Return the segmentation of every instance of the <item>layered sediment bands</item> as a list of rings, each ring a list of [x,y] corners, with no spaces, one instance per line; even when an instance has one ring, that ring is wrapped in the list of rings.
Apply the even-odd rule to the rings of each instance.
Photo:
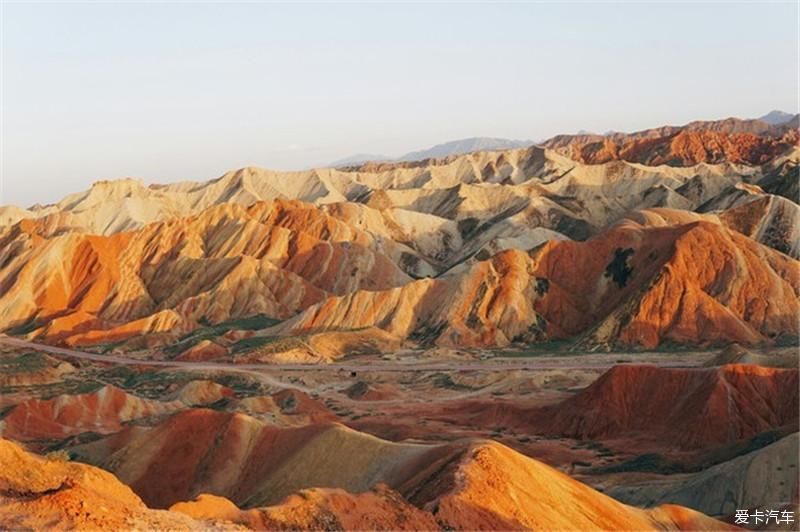
[[[0,330],[49,342],[80,346],[111,344],[120,349],[148,348],[175,343],[193,330],[258,315],[287,323],[278,333],[340,333],[285,354],[264,348],[248,357],[248,361],[329,363],[352,345],[437,344],[451,346],[504,346],[517,341],[565,339],[584,345],[654,347],[666,343],[764,343],[798,334],[798,262],[800,245],[795,175],[800,152],[792,125],[730,119],[601,137],[557,137],[544,144],[552,149],[584,151],[572,158],[545,147],[474,153],[427,161],[281,173],[247,167],[208,182],[147,186],[135,181],[101,182],[54,205],[0,213]],[[236,357],[229,341],[205,337],[223,347],[187,352],[185,357]],[[370,339],[342,336],[364,326],[389,335]]]
[[[653,166],[663,165],[690,166],[702,163],[716,164],[725,161],[752,165],[762,164],[770,161],[797,143],[797,134],[789,133],[781,138],[767,138],[747,133],[738,133],[730,134],[707,131],[682,131],[674,135],[650,138],[614,140],[610,138],[586,143],[576,142],[564,150],[571,157],[580,162],[588,164],[600,164],[616,160],[621,160]]]
[[[644,295],[635,302],[635,311],[627,318],[624,310],[613,315],[597,329],[594,338],[601,341],[607,329],[625,322],[618,339],[624,344],[653,347],[666,340],[678,343],[726,343],[732,341],[751,344],[762,343],[783,335],[789,337],[798,335],[800,268],[797,261],[756,243],[734,231],[727,231],[713,224],[701,223],[692,226],[675,241],[674,254]]]
[[[341,489],[321,488],[305,489],[288,497],[277,505],[248,510],[242,510],[225,498],[206,494],[201,495],[192,501],[176,503],[169,510],[200,519],[214,520],[223,519],[258,530],[437,530],[441,528],[434,515],[411,505],[399,494],[384,485],[378,485],[369,491],[353,494]]]
[[[743,120],[732,118],[716,121],[697,121],[681,126],[668,126],[629,133],[611,133],[604,135],[560,135],[543,142],[544,146],[558,151],[586,164],[601,164],[609,161],[620,160],[649,165],[691,166],[700,163],[716,163],[724,161],[753,165],[769,162],[789,148],[798,144],[798,117],[795,116],[786,123],[775,125],[759,120]]]
[[[26,326],[33,336],[75,345],[120,340],[143,334],[170,332],[179,335],[195,328],[198,320],[218,322],[235,317],[263,314],[283,319],[331,294],[346,293],[361,289],[378,289],[405,284],[411,279],[376,248],[374,237],[340,223],[309,206],[293,201],[258,204],[246,209],[234,204],[221,205],[194,217],[151,225],[139,231],[103,237],[71,233],[46,239],[24,231],[21,224],[5,235],[3,265],[0,275],[5,290],[0,298],[0,321],[5,327]],[[306,229],[297,231],[281,226],[297,223]]]
[[[676,472],[696,469],[726,460],[778,434],[787,434],[798,430],[798,372],[796,368],[769,368],[752,364],[731,364],[722,366],[695,368],[670,368],[638,364],[626,364],[612,367],[584,388],[542,401],[525,401],[518,397],[477,397],[443,403],[426,411],[426,418],[475,431],[496,431],[501,427],[513,434],[538,435],[546,441],[566,437],[588,446],[601,441],[617,454],[646,453],[621,464],[599,465],[595,470]],[[392,435],[386,426],[364,419],[354,423],[359,429]],[[404,437],[419,437],[419,433],[412,429],[401,433]],[[560,381],[566,389],[570,381]]]
[[[509,530],[514,529],[604,529],[613,530],[630,529],[645,530],[662,528],[675,530],[705,528],[727,528],[722,524],[699,513],[679,506],[662,506],[648,510],[633,509],[535,460],[523,456],[497,443],[473,444],[453,471],[452,485],[434,501],[437,520],[449,529]],[[552,511],[560,508],[571,508],[579,511]]]
[[[588,241],[550,240],[529,252],[508,249],[434,279],[412,280],[387,257],[356,241],[367,233],[350,230],[308,206],[276,201],[246,209],[233,205],[219,206],[198,216],[107,237],[69,235],[43,241],[26,234],[16,236],[31,245],[29,251],[11,259],[4,269],[10,289],[2,297],[5,325],[32,323],[30,336],[73,345],[115,342],[145,334],[165,334],[157,342],[169,341],[197,327],[200,320],[216,323],[238,317],[260,314],[290,320],[276,330],[281,333],[348,331],[369,327],[385,331],[393,338],[443,345],[502,346],[517,341],[569,338],[584,334],[584,343],[654,347],[665,341],[695,344],[734,341],[750,345],[797,333],[799,263],[722,226],[715,217],[665,209],[637,212]],[[766,231],[781,210],[764,210],[752,225],[732,210],[722,216],[743,232]],[[318,230],[318,237],[280,226],[296,223]],[[338,352],[331,338],[316,342],[334,358]],[[336,230],[357,242],[339,243],[317,238],[335,238]],[[774,231],[763,237],[790,244],[794,235],[780,240]]]
[[[61,439],[86,432],[105,434],[118,432],[127,421],[174,412],[192,405],[209,404],[234,394],[231,390],[209,381],[193,381],[181,389],[174,400],[165,402],[140,398],[108,384],[95,392],[73,395],[61,395],[51,399],[29,399],[14,406],[0,421],[0,433],[4,437],[22,441],[50,439]]]
[[[251,528],[328,530],[332,529],[505,529],[536,528],[556,529],[568,526],[582,528],[655,530],[724,529],[724,524],[680,506],[663,506],[650,510],[641,510],[620,503],[548,467],[497,444],[473,443],[453,460],[419,478],[416,493],[426,492],[434,498],[413,504],[400,493],[380,484],[353,494],[340,488],[307,488],[286,497],[276,505],[242,510],[222,496],[199,494],[194,500],[174,503],[169,511],[148,509],[134,492],[109,473],[87,465],[43,459],[30,454],[11,442],[0,440],[0,525],[38,528],[48,526],[81,529],[140,527],[151,529],[191,530],[238,524]]]
[[[226,519],[255,528],[302,529],[334,528],[480,530],[555,529],[585,529],[688,530],[702,528],[725,529],[729,527],[702,514],[679,506],[666,505],[649,510],[640,510],[620,503],[534,460],[525,457],[499,444],[482,442],[469,445],[463,452],[427,478],[410,493],[412,505],[399,493],[381,484],[367,492],[351,494],[339,489],[305,489],[273,506],[242,511],[229,501],[217,496],[201,495],[192,502],[175,504],[170,510],[184,513],[197,519]]]
[[[764,343],[779,335],[797,334],[799,263],[716,223],[706,221],[696,215],[660,210],[646,216],[629,218],[587,242],[551,241],[529,253],[513,250],[504,251],[457,274],[433,280],[418,281],[388,291],[362,292],[323,301],[271,331],[288,334],[331,329],[382,328],[394,335],[440,345],[506,345],[512,341],[569,338],[583,333],[582,343],[654,347],[665,341],[696,344],[735,341],[748,344]]]
[[[193,215],[223,203],[247,206],[263,201],[294,199],[320,206],[364,203],[377,210],[398,209],[423,213],[450,220],[475,218],[482,222],[503,211],[506,216],[535,199],[549,200],[551,207],[565,209],[581,218],[610,221],[609,214],[621,215],[619,200],[637,202],[642,200],[642,186],[649,188],[662,185],[674,190],[692,178],[727,177],[740,181],[773,174],[796,144],[789,137],[759,137],[752,153],[760,153],[759,143],[771,143],[765,153],[771,157],[743,154],[744,159],[759,158],[747,165],[736,159],[734,151],[718,153],[710,142],[700,142],[700,147],[710,153],[702,157],[692,155],[692,144],[684,149],[689,153],[686,164],[698,159],[694,166],[651,166],[612,158],[602,164],[584,164],[551,150],[538,147],[492,152],[477,152],[443,159],[350,168],[346,171],[326,169],[282,173],[256,168],[244,168],[207,182],[147,186],[136,180],[105,181],[96,183],[89,190],[69,196],[58,203],[28,210],[12,207],[0,207],[0,219],[5,227],[27,218],[29,230],[44,238],[69,231],[108,234],[138,229],[148,224]],[[403,212],[389,213],[388,219],[396,218],[400,228],[406,227]],[[539,217],[549,218],[551,208],[537,210]],[[547,141],[545,148],[562,146],[558,141]],[[711,132],[692,132],[696,136],[726,134]],[[592,202],[590,213],[578,202]],[[322,188],[330,193],[320,194],[309,191]],[[628,194],[616,194],[624,189]]]
[[[119,434],[104,464],[124,480],[149,504],[181,512],[198,519],[226,520],[257,528],[332,528],[369,524],[373,528],[404,529],[413,524],[444,529],[559,529],[564,527],[638,530],[716,528],[724,525],[686,508],[671,506],[643,510],[627,506],[545,465],[497,443],[473,440],[438,446],[388,442],[335,425],[313,425],[295,429],[276,429],[243,415],[197,410],[178,414],[157,427],[128,439]],[[191,426],[192,438],[181,437]]]
[[[673,475],[648,483],[638,483],[613,488],[610,493],[614,497],[629,504],[648,506],[667,503],[684,505],[710,515],[733,515],[739,507],[755,508],[798,500],[798,458],[800,454],[798,432],[760,449],[713,466],[696,473]]]
[[[749,237],[795,259],[800,258],[800,206],[793,202],[779,196],[765,195],[741,200],[720,215],[721,220],[728,226]]]
[[[295,428],[278,428],[244,415],[197,409],[178,413],[151,430],[124,432],[114,436],[108,445],[92,445],[85,450],[101,466],[113,472],[136,491],[150,506],[167,507],[179,501],[190,499],[201,493],[210,493],[227,497],[240,506],[249,508],[277,503],[296,490],[312,487],[337,487],[353,492],[364,492],[380,481],[399,489],[408,484],[451,452],[449,448],[387,442],[332,423],[313,424]],[[103,457],[99,450],[109,454]]]
[[[33,340],[89,348],[94,355],[71,364],[27,351],[37,345],[9,339],[0,354],[0,434],[55,453],[42,459],[0,439],[0,529],[357,529],[616,530],[725,529],[725,525],[673,502],[718,515],[738,509],[796,501],[798,394],[797,357],[782,345],[800,334],[800,279],[796,119],[786,124],[731,120],[601,136],[559,137],[538,146],[417,161],[288,172],[243,168],[208,182],[148,186],[133,180],[101,182],[54,205],[0,209],[0,332]],[[528,344],[552,342],[546,349],[593,351],[539,361],[478,360],[502,346],[501,355],[529,354]],[[643,510],[613,499],[526,454],[580,475],[629,502],[660,507]],[[334,363],[344,364],[311,372],[283,366],[275,375],[253,364]],[[121,354],[142,369],[109,368],[103,353]],[[719,356],[697,359],[699,349],[729,345]],[[630,353],[674,346],[694,348],[677,353]],[[667,367],[630,364],[638,355]],[[172,361],[154,371],[152,356]],[[771,363],[776,369],[735,363],[730,361]],[[626,355],[596,353],[602,349],[627,350]],[[386,441],[353,426],[396,440]]]
[[[27,387],[41,385],[54,384],[60,382],[66,377],[76,372],[76,367],[67,362],[62,362],[55,358],[39,353],[26,353],[4,360],[0,364],[0,387]],[[0,401],[3,405],[6,401]]]
[[[557,405],[536,414],[543,430],[579,439],[609,439],[643,437],[682,449],[710,448],[753,437],[767,431],[781,428],[798,429],[798,370],[769,368],[753,365],[728,365],[717,368],[679,369],[637,365],[614,367],[583,391]]]
[[[42,529],[49,528],[83,530],[106,530],[121,529],[208,530],[209,523],[196,521],[182,514],[148,509],[133,491],[108,472],[87,465],[43,458],[29,453],[15,443],[0,438],[0,526],[6,529]]]

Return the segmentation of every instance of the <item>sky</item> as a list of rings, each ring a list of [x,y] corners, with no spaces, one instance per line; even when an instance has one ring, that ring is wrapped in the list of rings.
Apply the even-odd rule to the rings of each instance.
[[[11,3],[2,1],[2,127],[0,204],[50,203],[103,179],[137,177],[148,183],[212,179],[231,169],[252,165],[282,170],[319,166],[356,153],[396,155],[458,138],[485,136],[540,140],[559,133],[617,130],[628,131],[701,119],[760,116],[773,109],[798,111],[798,3],[497,3],[314,4],[262,3]]]

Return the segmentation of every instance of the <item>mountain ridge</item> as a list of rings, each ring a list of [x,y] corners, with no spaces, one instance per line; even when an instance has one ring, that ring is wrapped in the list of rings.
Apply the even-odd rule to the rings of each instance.
[[[424,149],[414,151],[395,157],[371,154],[357,154],[340,159],[330,163],[329,166],[335,168],[355,166],[367,163],[397,162],[412,161],[447,157],[453,155],[460,155],[477,151],[505,150],[510,149],[523,148],[534,144],[533,141],[516,140],[494,137],[469,137],[441,143]]]
[[[333,361],[349,346],[360,343],[372,349],[382,345],[501,347],[520,342],[564,341],[591,348],[653,348],[665,343],[704,345],[735,341],[747,345],[780,342],[797,333],[791,314],[798,312],[797,278],[800,237],[794,178],[800,156],[796,129],[768,126],[763,134],[737,132],[753,122],[727,120],[651,130],[598,145],[574,139],[550,149],[537,146],[497,151],[482,151],[412,162],[370,163],[352,168],[278,172],[250,167],[232,171],[210,181],[147,186],[138,180],[102,181],[55,204],[28,211],[0,210],[0,330],[69,345],[136,342],[149,347],[164,346],[197,329],[258,315],[284,323],[251,334],[263,342],[300,335],[322,350],[295,345],[281,356],[272,347],[252,351],[253,358]],[[215,357],[233,357],[233,343],[221,340],[207,347]],[[185,344],[186,357],[207,356]],[[572,271],[551,266],[573,261]]]

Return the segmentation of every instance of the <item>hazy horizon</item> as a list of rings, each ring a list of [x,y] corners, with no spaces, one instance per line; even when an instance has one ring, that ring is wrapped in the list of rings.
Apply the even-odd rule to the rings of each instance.
[[[2,204],[51,203],[98,180],[134,177],[149,183],[209,179],[235,168],[252,165],[281,170],[317,167],[361,152],[393,156],[458,139],[483,136],[538,141],[559,133],[629,131],[702,119],[755,118],[775,109],[797,113],[797,4],[791,2],[766,4],[499,4],[376,5],[194,4],[4,4],[2,15]]]

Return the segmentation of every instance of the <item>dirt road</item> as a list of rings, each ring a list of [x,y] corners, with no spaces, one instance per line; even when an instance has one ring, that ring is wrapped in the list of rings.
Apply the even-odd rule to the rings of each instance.
[[[578,355],[566,355],[562,357],[534,357],[503,359],[473,360],[449,360],[441,362],[412,362],[394,361],[363,363],[344,362],[329,364],[265,364],[218,362],[200,362],[165,360],[143,360],[124,356],[91,353],[79,350],[42,344],[0,335],[0,344],[46,352],[53,355],[112,364],[176,368],[187,370],[267,372],[310,371],[386,372],[431,371],[490,371],[596,369],[604,369],[615,365],[615,355],[584,356]],[[686,366],[685,362],[658,362],[662,366]]]

